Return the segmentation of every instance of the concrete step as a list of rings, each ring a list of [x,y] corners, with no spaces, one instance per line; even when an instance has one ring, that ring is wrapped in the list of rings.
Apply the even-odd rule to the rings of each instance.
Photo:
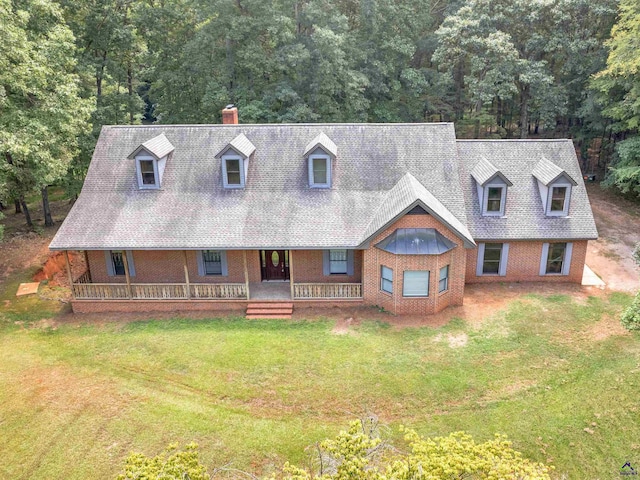
[[[248,319],[291,319],[293,315],[289,314],[287,315],[285,314],[272,314],[274,315],[263,314],[255,315],[247,314],[246,317]]]
[[[283,314],[288,315],[292,314],[293,308],[258,308],[248,307],[246,313],[248,315],[253,315],[268,314],[266,315],[275,314]]]

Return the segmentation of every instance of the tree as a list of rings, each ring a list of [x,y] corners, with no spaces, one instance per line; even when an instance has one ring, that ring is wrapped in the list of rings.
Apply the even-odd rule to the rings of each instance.
[[[381,440],[370,420],[352,422],[347,431],[341,431],[334,440],[325,440],[318,445],[315,467],[303,468],[285,464],[281,478],[288,480],[309,480],[315,478],[326,480],[433,480],[457,478],[466,478],[504,480],[516,478],[526,478],[534,480],[550,479],[551,467],[523,458],[521,454],[514,450],[505,436],[498,435],[492,440],[480,443],[475,442],[471,436],[462,432],[453,433],[446,437],[424,438],[408,428],[405,435],[410,451],[405,453],[392,449]]]
[[[160,455],[150,458],[141,453],[134,453],[130,454],[125,463],[124,472],[117,476],[116,480],[134,480],[170,479],[181,480],[185,479],[196,480],[207,480],[211,477],[207,474],[205,467],[199,462],[198,446],[193,443],[186,445],[185,450],[178,450],[177,445],[171,445]]]
[[[25,197],[36,190],[42,192],[47,224],[52,224],[46,196],[46,187],[64,176],[71,160],[77,152],[77,138],[88,126],[88,102],[80,98],[78,85],[79,79],[75,71],[75,50],[73,34],[65,24],[58,5],[48,0],[0,0],[0,22],[3,26],[0,42],[0,175],[13,197],[20,201],[28,225],[33,226]]]

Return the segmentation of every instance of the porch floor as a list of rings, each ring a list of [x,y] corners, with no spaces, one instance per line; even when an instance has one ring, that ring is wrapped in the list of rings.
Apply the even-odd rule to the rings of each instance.
[[[250,296],[249,300],[291,300],[291,288],[289,280],[284,282],[272,282],[250,283],[249,288],[250,292]]]

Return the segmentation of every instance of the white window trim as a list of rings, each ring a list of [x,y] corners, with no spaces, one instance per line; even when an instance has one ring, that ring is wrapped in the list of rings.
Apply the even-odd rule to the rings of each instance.
[[[355,255],[355,251],[348,249],[331,249],[334,250],[346,250],[347,256],[347,269],[346,273],[331,273],[330,254],[331,250],[323,250],[323,276],[354,276]]]
[[[245,159],[241,156],[236,154],[226,154],[221,156],[223,177],[223,185],[225,189],[240,189],[245,187],[245,180],[244,163]],[[232,184],[228,184],[227,167],[227,160],[239,160],[240,178],[240,185]]]
[[[216,251],[220,252],[221,264],[221,274],[207,274],[206,272],[204,260],[204,250],[197,251],[198,276],[203,277],[224,277],[228,276],[228,268],[227,253],[225,250],[213,249],[206,249],[209,250]]]
[[[138,155],[135,157],[136,163],[137,177],[139,189],[159,189],[160,187],[159,177],[158,162],[154,157],[146,155]],[[146,185],[143,182],[140,161],[152,161],[154,169],[154,177],[155,183]]]
[[[127,258],[127,263],[129,271],[129,277],[135,277],[136,275],[135,267],[132,250],[105,250],[105,258],[107,274],[108,276],[119,277],[123,277],[127,275],[116,275],[112,257],[112,252],[116,251],[120,251],[124,252]]]
[[[547,194],[546,211],[546,216],[568,216],[569,212],[569,208],[571,196],[571,189],[572,185],[567,182],[556,182],[548,186]],[[551,206],[553,189],[558,187],[566,187],[567,189],[565,198],[564,202],[564,206],[562,211],[551,211]]]
[[[406,298],[429,298],[431,291],[430,284],[431,280],[430,271],[428,270],[408,270],[403,272],[403,281],[402,296]],[[406,274],[412,272],[418,272],[422,273],[427,272],[427,290],[426,294],[405,294],[405,280]]]
[[[482,212],[482,216],[504,216],[505,212],[505,205],[506,199],[507,185],[503,183],[489,183],[483,187],[484,189]],[[492,212],[488,211],[489,188],[502,188],[500,206],[500,210],[496,212]]]
[[[385,294],[389,295],[393,295],[394,285],[394,273],[393,269],[384,265],[380,265],[380,291]],[[391,278],[390,280],[386,279],[391,283],[391,291],[384,290],[383,285],[383,280],[385,280],[382,275],[383,270],[383,267],[388,269],[391,273]]]
[[[450,273],[450,265],[445,265],[447,266],[444,266],[439,269],[438,282],[438,294],[443,294],[449,291]],[[447,275],[444,280],[446,280],[445,284],[446,284],[445,288],[442,290],[440,290],[440,282],[444,279],[440,278],[441,274],[441,273],[444,268],[448,269],[447,270]]]
[[[331,156],[324,154],[313,154],[308,157],[309,184],[310,188],[330,188],[332,183],[332,165]],[[316,159],[322,159],[326,160],[327,170],[327,183],[317,183],[314,181],[313,160]]]
[[[499,242],[484,242],[478,244],[478,254],[477,261],[476,276],[506,276],[508,261],[509,247],[509,243]],[[501,243],[502,245],[500,260],[499,265],[499,270],[497,274],[493,273],[484,273],[483,270],[484,261],[485,245],[487,243]]]
[[[543,243],[540,265],[539,276],[567,276],[570,272],[572,255],[573,243],[571,242],[565,242],[560,241],[556,242]],[[559,273],[548,273],[546,272],[550,243],[566,243],[565,253],[563,258],[562,271]]]

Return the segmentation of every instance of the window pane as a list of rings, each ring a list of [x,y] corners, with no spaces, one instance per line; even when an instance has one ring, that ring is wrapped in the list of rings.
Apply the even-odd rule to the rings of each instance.
[[[553,243],[549,245],[546,273],[562,273],[562,269],[563,265],[565,252],[566,248],[566,243]]]
[[[449,266],[448,265],[444,267],[443,266],[440,270],[439,285],[439,292],[447,291],[448,287]]]
[[[381,290],[388,293],[393,293],[393,271],[389,268],[381,265]]]
[[[240,185],[241,183],[240,164],[240,160],[236,159],[226,159],[227,179],[227,185]]]
[[[125,270],[123,256],[123,251],[112,251],[111,256],[115,275],[125,275]]]
[[[222,275],[221,251],[214,251],[208,250],[203,252],[203,258],[205,270],[205,275]]]
[[[327,184],[327,160],[322,158],[313,159],[313,184]]]
[[[335,274],[347,274],[347,250],[330,250],[330,273]]]
[[[567,191],[567,187],[553,187],[552,190],[551,211],[563,211],[564,209],[566,195]]]
[[[492,212],[500,212],[501,208],[502,191],[502,187],[489,187],[488,190],[487,211]]]
[[[403,296],[428,296],[429,290],[429,271],[404,271],[403,292]]]
[[[142,181],[143,185],[155,185],[155,180],[154,165],[152,160],[140,160],[140,166]]]
[[[482,270],[484,274],[499,274],[500,263],[502,248],[502,244],[488,243],[485,246],[483,265],[483,270]]]

